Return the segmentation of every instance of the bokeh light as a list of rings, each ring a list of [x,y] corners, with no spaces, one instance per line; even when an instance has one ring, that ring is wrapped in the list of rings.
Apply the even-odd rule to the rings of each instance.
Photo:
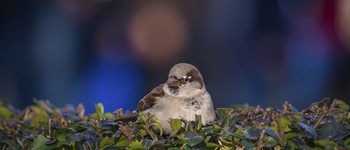
[[[3,2],[1,6],[0,43],[0,100],[19,108],[32,104],[32,98],[47,99],[59,107],[63,107],[67,104],[84,104],[90,113],[94,111],[94,104],[100,102],[104,103],[106,111],[113,111],[120,108],[131,111],[135,109],[138,101],[159,84],[166,82],[169,69],[175,64],[181,62],[191,63],[199,68],[216,107],[226,107],[236,104],[244,104],[279,107],[287,100],[299,109],[303,109],[311,103],[325,97],[338,98],[350,103],[350,2],[346,0],[287,0],[253,1],[177,0],[163,1],[159,0],[147,1],[85,0],[58,0],[52,1],[40,0],[34,1],[16,0]]]

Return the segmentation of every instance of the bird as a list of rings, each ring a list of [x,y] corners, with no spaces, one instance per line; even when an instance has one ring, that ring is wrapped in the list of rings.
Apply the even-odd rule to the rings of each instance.
[[[202,76],[198,69],[194,66],[190,64],[186,63],[178,63],[171,68],[168,75],[168,80],[164,83],[156,87],[149,93],[140,100],[137,105],[137,111],[144,115],[150,114],[156,117],[158,119],[156,121],[161,124],[162,128],[164,134],[169,134],[173,131],[169,122],[170,119],[180,119],[186,121],[195,121],[196,115],[201,115],[202,124],[206,125],[216,119],[216,115],[214,110],[214,106],[210,95],[206,89],[204,81]]]

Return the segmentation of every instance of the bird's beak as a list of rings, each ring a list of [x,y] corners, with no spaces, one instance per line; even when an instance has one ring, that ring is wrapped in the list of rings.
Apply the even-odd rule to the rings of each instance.
[[[171,87],[176,87],[177,88],[181,86],[182,84],[180,81],[173,77],[169,77],[168,82],[167,80],[166,84]]]

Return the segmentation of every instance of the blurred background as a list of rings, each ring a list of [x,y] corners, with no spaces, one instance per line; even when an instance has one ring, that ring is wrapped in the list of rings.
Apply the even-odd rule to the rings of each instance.
[[[312,102],[318,101],[325,97],[338,98],[350,103],[350,0],[274,0],[266,1],[244,0],[227,1],[209,0],[138,1],[134,0],[125,1],[109,0],[12,0],[1,2],[0,47],[0,100],[19,108],[32,104],[32,98],[48,99],[58,107],[64,107],[67,103],[75,105],[83,103],[89,113],[94,112],[94,104],[100,102],[104,104],[105,110],[110,112],[120,108],[131,111],[135,109],[138,101],[155,87],[167,80],[168,72],[173,65],[180,62],[187,62],[196,65],[203,75],[207,89],[210,93],[216,107],[228,107],[234,104],[244,104],[280,107],[286,100],[299,109],[304,109]]]

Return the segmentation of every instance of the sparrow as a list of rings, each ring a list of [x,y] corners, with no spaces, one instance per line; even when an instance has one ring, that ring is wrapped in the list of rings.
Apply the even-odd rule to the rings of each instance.
[[[195,121],[195,115],[201,115],[202,124],[205,125],[215,120],[216,116],[212,100],[210,94],[207,92],[202,75],[196,67],[190,64],[186,63],[180,63],[173,66],[169,72],[167,82],[160,85],[156,87],[139,101],[137,107],[137,111],[144,115],[150,114],[155,116],[157,119],[156,121],[160,123],[162,127],[164,134],[170,134],[172,130],[169,121],[171,119],[181,119],[185,121]]]
[[[205,125],[210,122],[215,121],[216,117],[214,109],[213,101],[211,99],[210,95],[206,89],[203,78],[201,74],[196,67],[190,64],[186,63],[180,63],[175,65],[170,69],[167,82],[162,84],[156,87],[149,93],[141,99],[137,105],[137,111],[144,115],[150,114],[155,116],[157,119],[156,121],[161,124],[164,134],[170,134],[172,130],[169,121],[171,119],[180,119],[188,122],[191,121],[195,121],[196,115],[201,115],[202,119],[202,124]],[[116,121],[133,121],[137,119],[139,113],[134,113],[132,114],[128,114],[117,119]]]

